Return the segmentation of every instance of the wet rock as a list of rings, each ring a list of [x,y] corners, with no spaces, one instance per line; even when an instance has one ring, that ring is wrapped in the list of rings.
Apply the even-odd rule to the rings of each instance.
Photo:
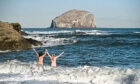
[[[36,42],[35,43],[31,42],[22,37],[20,33],[21,29],[21,27],[19,23],[18,24],[16,23],[17,24],[5,22],[0,21],[0,50],[21,50],[31,48],[32,46],[33,45],[38,45],[36,44],[35,44]]]
[[[22,31],[20,31],[20,34],[23,35],[28,35],[26,32]]]
[[[72,35],[86,35],[86,33],[84,32],[76,32],[72,33]]]
[[[12,27],[13,25],[13,30],[14,28],[17,32],[21,32],[21,25],[18,23],[11,23]]]
[[[33,39],[29,38],[30,39],[26,39],[27,41],[35,46],[43,45],[42,44],[42,43]]]

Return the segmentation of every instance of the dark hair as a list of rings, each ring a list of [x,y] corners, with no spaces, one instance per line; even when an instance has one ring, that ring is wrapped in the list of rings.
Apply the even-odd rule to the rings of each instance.
[[[39,57],[43,55],[43,53],[41,52],[39,52]]]
[[[52,52],[52,56],[55,56],[54,52],[53,54]]]

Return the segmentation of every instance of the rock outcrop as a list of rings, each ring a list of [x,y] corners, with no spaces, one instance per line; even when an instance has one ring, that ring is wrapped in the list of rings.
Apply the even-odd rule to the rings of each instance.
[[[11,24],[13,27],[17,32],[21,32],[21,25],[18,23],[11,23]]]
[[[30,39],[30,41],[29,41],[22,37],[20,33],[21,29],[21,25],[19,23],[15,23],[1,22],[0,20],[0,50],[19,50],[31,48],[31,47],[33,44]],[[41,45],[41,42],[40,43]]]
[[[52,28],[96,28],[95,20],[94,19],[94,15],[88,12],[88,11],[79,10],[73,9],[75,10],[71,10],[59,16],[52,20],[51,27]]]

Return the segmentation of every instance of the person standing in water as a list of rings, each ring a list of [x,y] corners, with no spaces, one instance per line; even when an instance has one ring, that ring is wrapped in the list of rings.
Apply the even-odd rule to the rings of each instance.
[[[47,49],[45,49],[45,53],[39,52],[38,54],[35,48],[32,49],[35,51],[35,52],[38,58],[38,63],[36,64],[43,65],[43,60],[47,52]]]
[[[64,55],[64,51],[57,56],[55,56],[54,52],[51,56],[48,52],[46,48],[47,54],[50,58],[51,62],[51,66],[54,67],[56,67],[56,59],[59,58],[63,53]]]

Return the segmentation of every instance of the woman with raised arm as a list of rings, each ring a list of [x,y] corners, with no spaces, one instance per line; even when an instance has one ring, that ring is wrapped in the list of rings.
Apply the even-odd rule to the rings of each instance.
[[[56,67],[56,59],[59,58],[63,53],[64,55],[64,51],[57,56],[55,56],[54,52],[51,56],[48,52],[46,48],[47,54],[50,58],[51,62],[51,66],[54,67]]]
[[[47,52],[47,50],[46,48],[44,53],[40,52],[39,51],[39,55],[37,52],[35,48],[32,49],[35,51],[35,52],[38,58],[38,63],[37,64],[43,65],[43,60]]]

